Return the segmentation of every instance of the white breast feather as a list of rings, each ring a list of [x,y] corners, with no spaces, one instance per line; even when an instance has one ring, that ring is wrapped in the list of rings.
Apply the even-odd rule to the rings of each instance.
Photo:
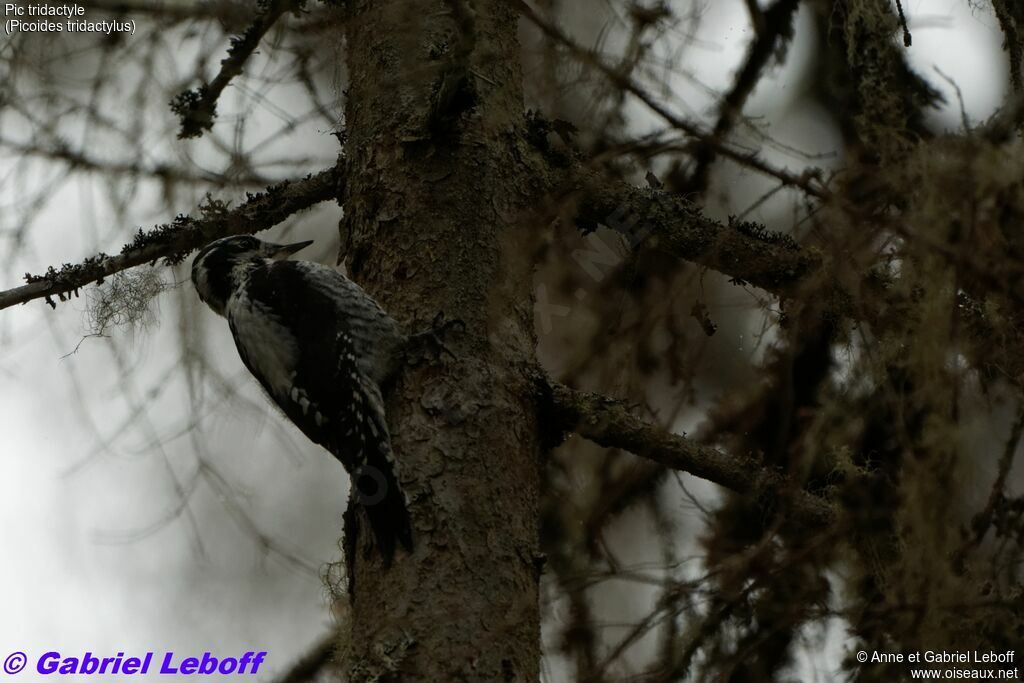
[[[237,343],[243,350],[253,368],[265,381],[277,396],[288,396],[292,386],[292,381],[297,363],[298,349],[296,343],[288,329],[276,322],[275,318],[265,312],[261,313],[258,306],[245,296],[244,291],[233,294],[227,304],[227,315],[234,326],[237,337]]]

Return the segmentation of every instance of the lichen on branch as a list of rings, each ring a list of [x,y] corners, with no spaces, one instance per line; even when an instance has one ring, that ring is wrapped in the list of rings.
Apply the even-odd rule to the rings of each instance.
[[[194,89],[187,90],[172,98],[170,108],[182,121],[178,138],[200,137],[204,131],[211,130],[215,118],[218,99],[231,80],[242,73],[244,65],[255,51],[263,37],[284,14],[290,11],[299,13],[305,4],[305,0],[258,0],[260,14],[243,34],[229,38],[230,45],[226,56],[221,62],[221,69],[213,80]]]
[[[254,233],[276,225],[295,213],[337,196],[342,177],[340,167],[333,167],[299,181],[287,181],[274,185],[259,193],[247,193],[245,201],[233,210],[225,203],[208,197],[196,216],[179,215],[169,223],[156,226],[148,231],[140,229],[116,256],[99,253],[78,263],[64,263],[60,268],[50,267],[41,275],[27,273],[24,277],[27,285],[0,292],[0,309],[43,297],[51,307],[56,307],[55,297],[64,302],[69,294],[77,295],[79,290],[89,284],[101,284],[106,277],[135,266],[146,264],[154,265],[161,260],[167,265],[180,264],[191,251],[216,238],[234,234]]]

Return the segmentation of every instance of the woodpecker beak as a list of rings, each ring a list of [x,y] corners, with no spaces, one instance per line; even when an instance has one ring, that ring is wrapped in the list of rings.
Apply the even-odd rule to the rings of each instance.
[[[312,240],[305,241],[287,245],[267,244],[271,252],[269,257],[275,260],[284,260],[289,256],[312,244]]]

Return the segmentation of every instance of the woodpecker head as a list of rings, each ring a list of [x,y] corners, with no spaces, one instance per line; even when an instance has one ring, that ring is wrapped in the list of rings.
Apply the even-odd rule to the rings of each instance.
[[[219,314],[224,315],[226,304],[232,292],[245,279],[252,268],[265,264],[267,260],[281,260],[313,243],[308,241],[284,245],[261,241],[249,234],[222,238],[210,243],[197,254],[192,264],[192,280],[200,298]]]

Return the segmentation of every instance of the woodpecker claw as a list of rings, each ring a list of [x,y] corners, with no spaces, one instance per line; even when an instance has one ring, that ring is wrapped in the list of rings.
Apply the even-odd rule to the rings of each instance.
[[[453,359],[457,358],[445,344],[445,338],[446,334],[457,327],[461,333],[466,331],[466,324],[460,319],[445,320],[444,311],[439,311],[432,320],[431,329],[409,336],[409,349],[422,352],[417,357],[409,358],[407,352],[407,362],[411,367],[416,367],[422,364],[428,352],[434,361],[440,360],[442,354],[446,354]]]

